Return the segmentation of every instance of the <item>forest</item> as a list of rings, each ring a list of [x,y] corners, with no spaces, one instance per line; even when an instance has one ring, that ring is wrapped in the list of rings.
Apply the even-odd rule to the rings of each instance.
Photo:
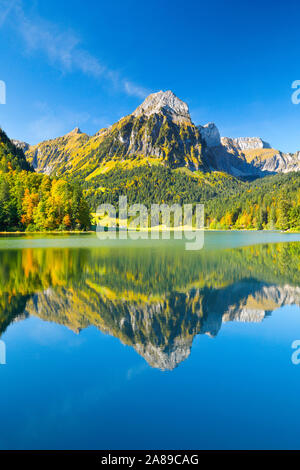
[[[22,150],[14,146],[4,132],[0,128],[0,231],[42,231],[65,230],[87,230],[90,226],[90,211],[79,184],[70,182],[63,179],[50,178],[49,176],[35,173],[33,169],[27,162]]]
[[[242,181],[227,174],[218,172],[205,173],[201,172],[192,172],[183,168],[175,170],[158,165],[155,166],[143,166],[128,170],[116,168],[93,179],[83,183],[89,204],[94,211],[100,203],[108,202],[117,206],[119,195],[127,195],[128,203],[141,203],[149,207],[151,203],[166,204],[201,203],[205,204],[205,224],[208,229],[252,229],[289,230],[300,231],[300,173],[278,174],[257,179],[251,182]]]
[[[296,172],[293,173],[279,174],[258,179],[250,183],[243,183],[234,196],[228,194],[226,191],[215,198],[206,202],[205,210],[206,214],[206,223],[208,227],[216,229],[254,229],[258,230],[267,229],[272,230],[276,229],[283,230],[300,231],[300,174]]]
[[[99,204],[106,202],[118,205],[118,200],[120,195],[126,195],[129,204],[138,203],[142,203],[148,207],[153,203],[161,204],[188,203],[193,203],[207,201],[224,192],[233,196],[237,191],[240,185],[240,181],[227,174],[218,172],[205,173],[201,171],[193,172],[183,167],[174,170],[168,167],[161,165],[144,165],[129,169],[125,169],[121,167],[117,167],[90,180],[82,182],[89,204],[94,211]]]

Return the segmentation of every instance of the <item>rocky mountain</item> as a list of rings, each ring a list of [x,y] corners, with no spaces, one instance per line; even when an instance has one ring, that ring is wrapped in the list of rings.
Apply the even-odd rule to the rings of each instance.
[[[187,167],[192,170],[209,170],[210,166],[199,130],[192,122],[187,104],[180,100],[170,91],[160,92],[148,96],[142,104],[132,113],[108,128],[100,130],[97,134],[91,137],[74,131],[67,135],[56,139],[50,140],[29,148],[26,154],[27,158],[39,172],[62,174],[70,173],[90,179],[98,174],[111,168],[118,164],[124,166],[150,164],[159,164],[166,165],[172,168]]]
[[[26,156],[27,160],[37,172],[44,173],[48,175],[55,174],[61,175],[72,168],[72,163],[81,149],[89,139],[88,135],[81,132],[79,128],[76,128],[64,136],[37,144],[29,147],[26,152]]]
[[[213,169],[228,173],[239,178],[255,178],[277,173],[286,173],[300,170],[300,151],[294,154],[281,152],[271,147],[270,144],[257,137],[241,137],[237,138],[221,137],[219,131],[214,123],[210,123],[205,126],[198,126],[199,131],[207,147]]]
[[[286,154],[275,149],[258,137],[249,138],[238,138],[234,139],[223,137],[221,140],[221,145],[224,151],[235,157],[243,160],[248,166],[245,165],[245,171],[252,170],[253,174],[268,173],[285,173],[300,170],[300,152],[296,152],[295,154],[288,153]]]
[[[160,164],[174,169],[183,167],[193,171],[221,171],[240,178],[255,178],[272,173],[296,171],[300,170],[300,152],[293,154],[285,154],[273,148],[259,137],[221,138],[219,131],[214,123],[195,126],[191,119],[188,105],[177,97],[171,90],[150,94],[135,111],[108,128],[102,129],[93,136],[82,133],[78,128],[62,137],[46,141],[31,147],[24,143],[19,142],[15,144],[26,151],[26,158],[38,172],[61,175],[70,174],[89,180],[116,167],[131,168],[136,166]]]

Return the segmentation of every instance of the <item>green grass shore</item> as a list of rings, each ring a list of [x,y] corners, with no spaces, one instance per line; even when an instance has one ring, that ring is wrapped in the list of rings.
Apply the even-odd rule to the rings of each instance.
[[[144,228],[136,230],[142,232],[151,232],[151,230],[162,232],[167,231],[173,232],[182,230],[185,231],[199,231],[203,230],[206,232],[268,232],[291,233],[300,233],[300,230],[277,230],[265,229],[259,230],[252,228],[246,228],[240,229],[236,228],[228,229],[222,229],[220,228],[216,229],[206,228],[202,229],[190,227],[173,227],[167,228],[160,226],[152,228]],[[9,231],[1,231],[0,236],[15,235],[71,235],[75,234],[80,235],[84,235],[96,233],[96,229],[92,230],[88,230],[84,231],[80,230],[66,231]],[[133,229],[128,229],[128,231],[136,231]]]

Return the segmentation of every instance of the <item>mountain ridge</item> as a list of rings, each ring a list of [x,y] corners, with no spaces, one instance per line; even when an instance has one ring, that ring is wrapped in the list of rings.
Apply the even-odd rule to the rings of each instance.
[[[200,169],[204,171],[209,171],[209,163],[205,157],[202,138],[196,126],[192,123],[187,105],[176,97],[172,91],[151,94],[133,113],[122,118],[116,123],[106,129],[101,130],[78,146],[69,145],[70,134],[38,144],[30,148],[26,153],[28,161],[33,163],[38,172],[57,173],[57,174],[72,173],[76,175],[80,175],[84,178],[93,176],[107,164],[118,163],[142,157],[146,159],[151,163],[157,163],[175,168],[185,166],[194,171]]]
[[[168,90],[150,94],[133,112],[107,128],[102,129],[92,136],[82,133],[78,127],[63,136],[48,140],[32,146],[23,145],[28,162],[39,172],[58,175],[69,174],[90,179],[118,164],[125,166],[147,164],[159,164],[173,168],[185,167],[192,171],[222,171],[239,178],[255,178],[274,173],[296,171],[300,171],[300,152],[287,154],[275,149],[259,137],[221,137],[218,129],[214,123],[196,126],[192,121],[187,104],[176,96],[172,91]]]

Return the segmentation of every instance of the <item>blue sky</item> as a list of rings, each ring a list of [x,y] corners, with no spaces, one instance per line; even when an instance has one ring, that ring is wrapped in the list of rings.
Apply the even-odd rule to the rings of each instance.
[[[148,93],[170,89],[189,105],[193,121],[198,125],[214,121],[224,136],[259,136],[284,152],[300,150],[300,106],[291,103],[292,81],[300,79],[299,60],[299,29],[300,5],[295,1],[276,2],[260,1],[200,1],[154,0],[147,2],[132,0],[99,1],[93,0],[0,0],[0,80],[5,81],[7,88],[7,105],[0,105],[0,124],[10,137],[33,143],[63,134],[78,126],[85,132],[92,134],[134,110]]]

